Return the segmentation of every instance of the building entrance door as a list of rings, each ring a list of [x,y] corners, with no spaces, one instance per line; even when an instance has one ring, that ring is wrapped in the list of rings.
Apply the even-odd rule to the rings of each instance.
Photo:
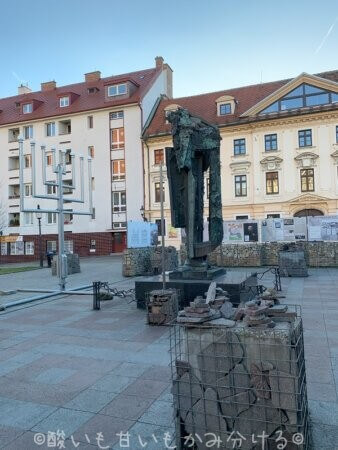
[[[320,210],[316,209],[304,209],[294,214],[294,217],[303,217],[318,216],[322,216],[323,214]]]
[[[112,242],[112,252],[115,253],[120,253],[124,251],[126,247],[126,232],[115,232],[113,233]]]

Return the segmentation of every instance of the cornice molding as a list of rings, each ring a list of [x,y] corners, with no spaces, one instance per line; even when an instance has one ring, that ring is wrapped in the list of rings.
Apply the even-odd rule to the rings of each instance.
[[[248,173],[248,170],[251,165],[251,162],[249,161],[237,161],[229,164],[229,166],[232,172],[232,174],[239,173]]]
[[[283,159],[277,156],[269,156],[264,158],[260,161],[260,165],[261,164],[263,170],[276,170],[280,169]]]

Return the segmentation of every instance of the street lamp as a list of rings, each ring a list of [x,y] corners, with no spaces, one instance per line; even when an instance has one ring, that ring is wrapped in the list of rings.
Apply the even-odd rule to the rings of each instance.
[[[41,226],[42,213],[40,211],[36,213],[36,216],[38,220],[39,228],[39,252],[40,266],[42,269],[43,265],[43,258],[42,245]],[[40,205],[37,205],[37,209],[40,210]]]

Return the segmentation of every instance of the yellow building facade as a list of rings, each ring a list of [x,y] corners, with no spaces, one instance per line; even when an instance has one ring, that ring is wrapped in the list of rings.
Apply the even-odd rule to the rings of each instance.
[[[286,217],[313,215],[338,215],[338,72],[330,72],[323,74],[315,75],[302,74],[294,79],[226,91],[179,99],[161,101],[143,136],[144,148],[145,196],[144,203],[145,217],[153,222],[160,218],[159,190],[160,186],[159,168],[165,153],[164,149],[172,145],[170,130],[165,118],[167,111],[182,107],[186,108],[193,114],[218,125],[222,139],[220,148],[223,215],[223,220],[244,219],[264,219],[270,217]],[[169,195],[167,181],[165,176],[165,202],[166,236],[174,245],[179,241],[176,231],[171,229]],[[208,179],[206,175],[205,186],[205,215],[207,219]]]

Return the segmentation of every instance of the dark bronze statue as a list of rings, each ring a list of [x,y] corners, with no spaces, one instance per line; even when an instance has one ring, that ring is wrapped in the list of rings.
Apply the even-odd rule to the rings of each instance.
[[[223,272],[221,269],[209,269],[206,262],[207,255],[222,242],[223,234],[222,204],[221,199],[220,160],[220,134],[218,128],[197,117],[192,116],[187,110],[181,108],[168,114],[167,119],[172,124],[173,148],[166,148],[166,160],[169,185],[171,207],[172,225],[178,228],[185,228],[186,234],[187,264],[177,272],[172,273],[171,278],[211,278]],[[204,197],[204,172],[209,169],[209,241],[203,243]]]

